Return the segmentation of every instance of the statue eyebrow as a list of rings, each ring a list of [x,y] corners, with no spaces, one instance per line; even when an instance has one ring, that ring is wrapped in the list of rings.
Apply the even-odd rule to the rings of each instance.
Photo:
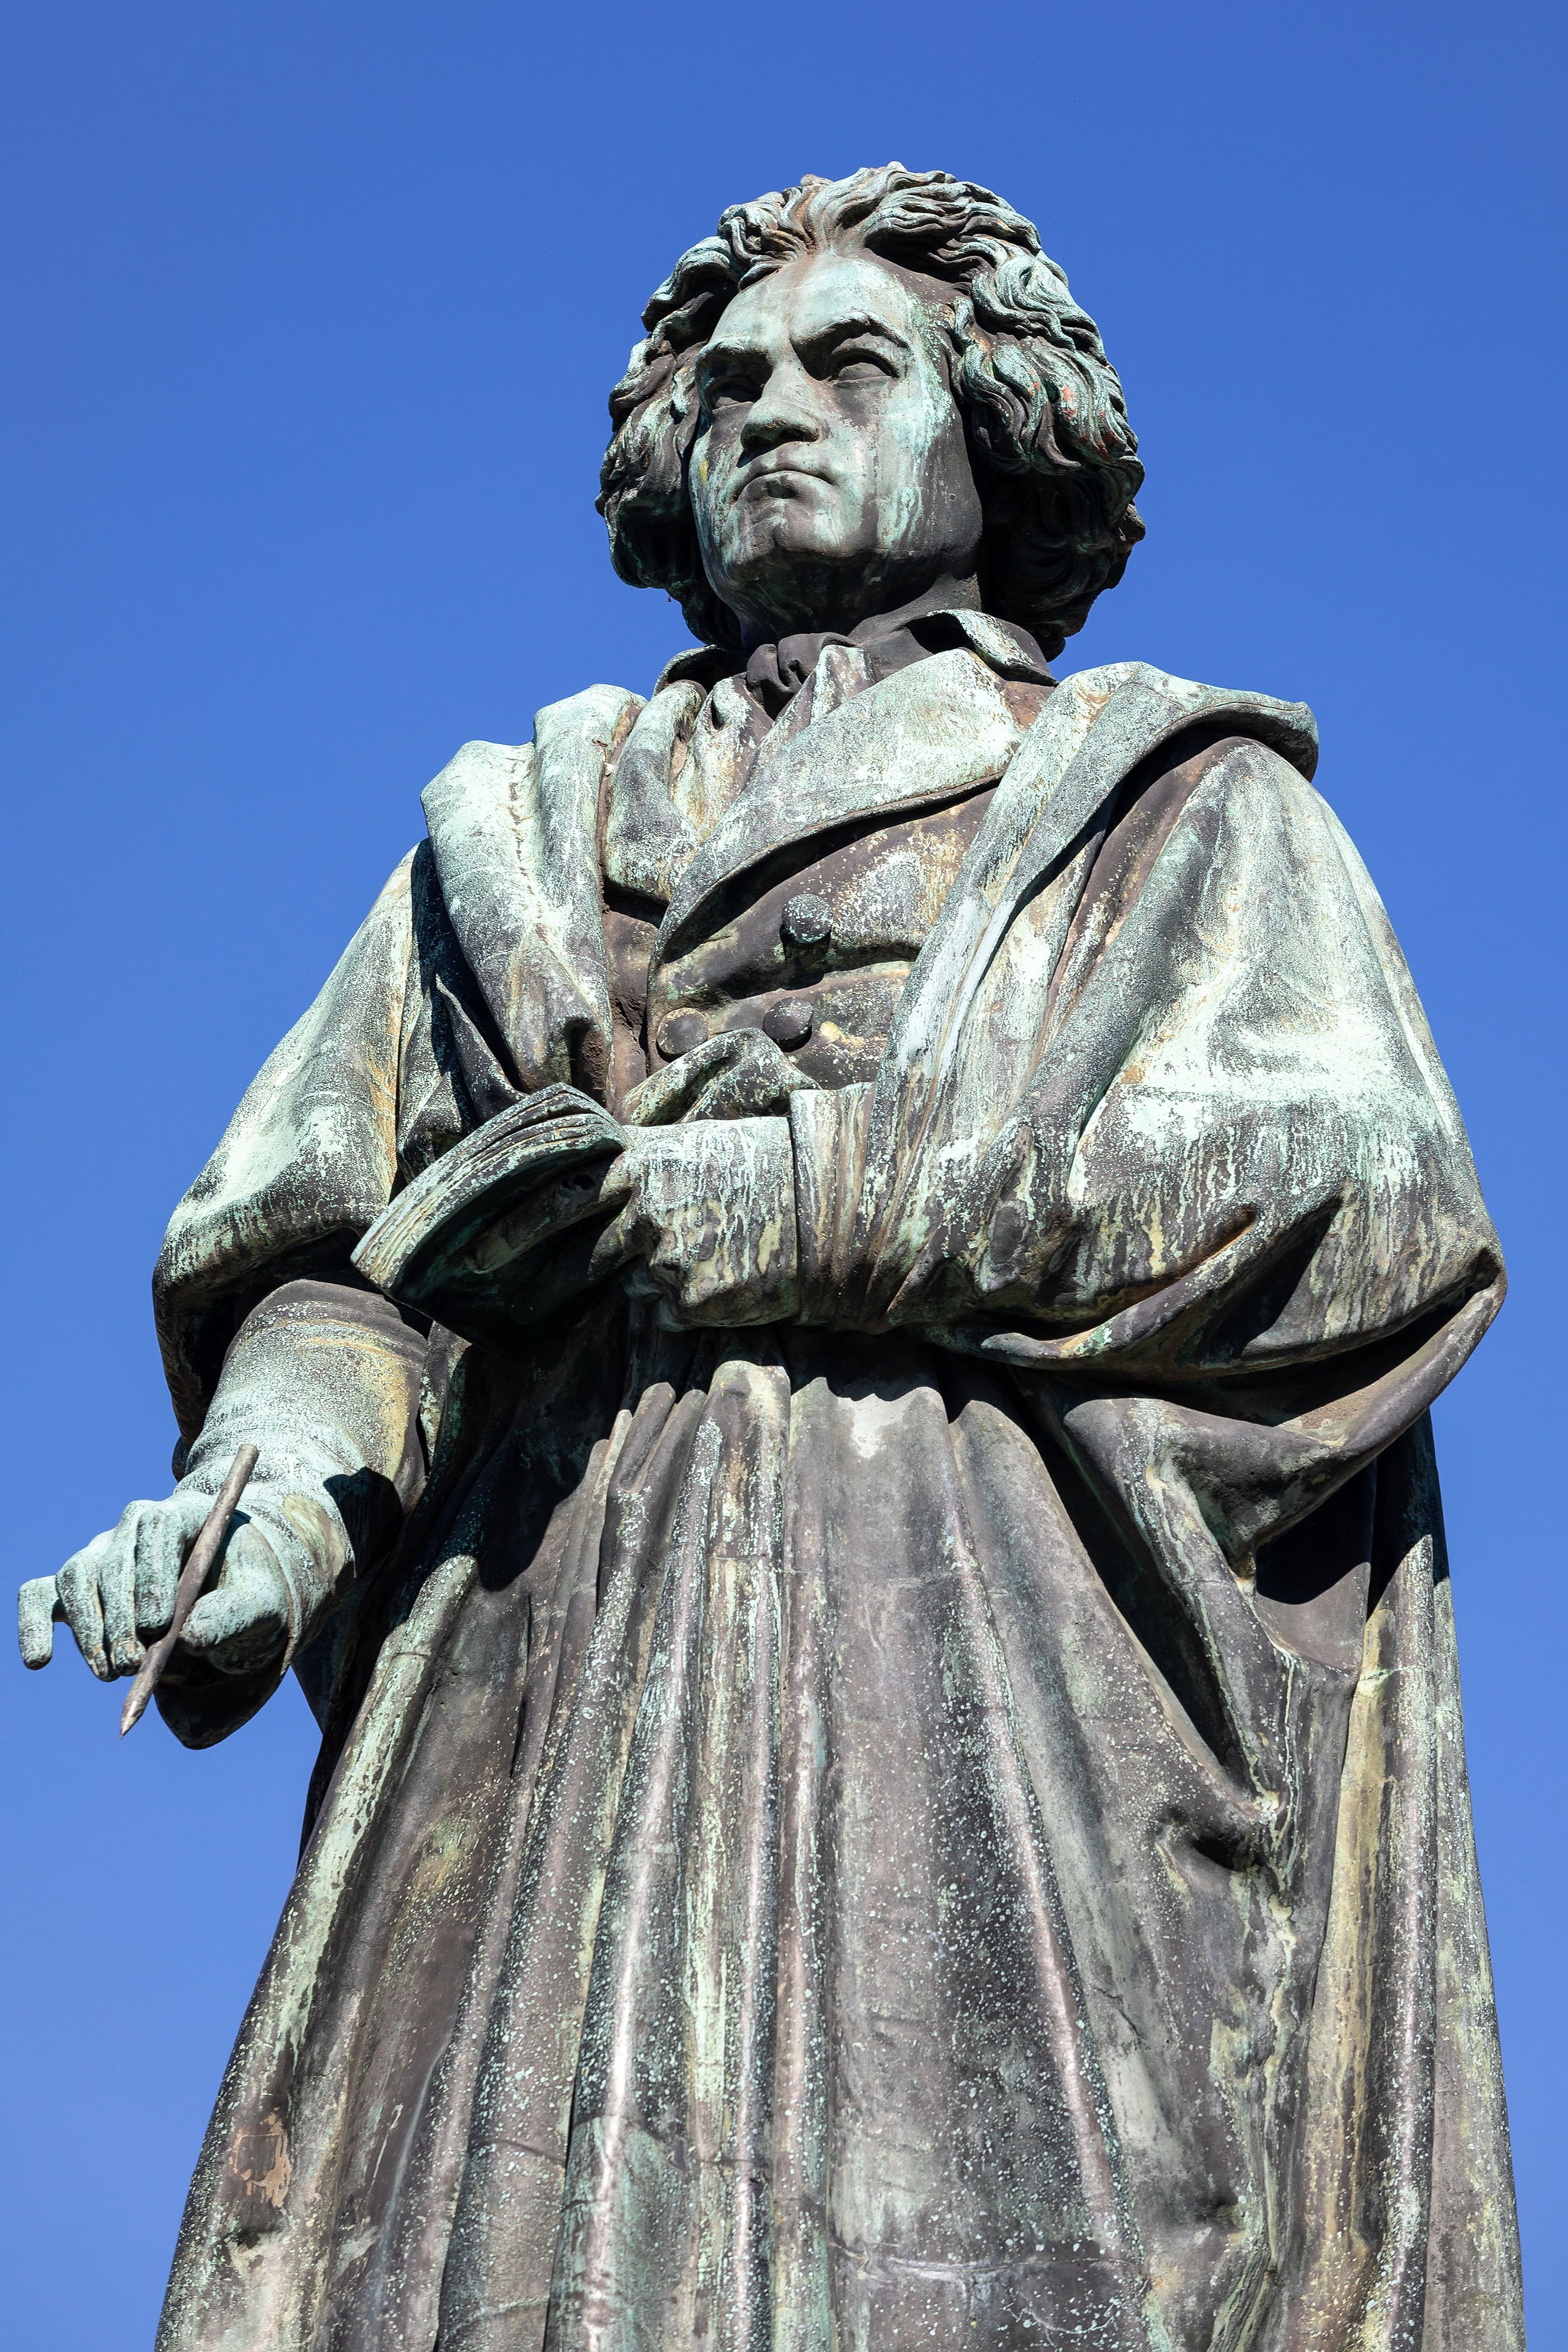
[[[859,334],[875,334],[881,343],[892,343],[900,351],[910,351],[910,339],[880,318],[873,318],[869,310],[854,310],[847,318],[835,318],[830,324],[799,339],[799,347],[815,356],[832,350],[836,343],[847,343]]]
[[[816,353],[831,348],[835,344],[857,335],[872,335],[907,350],[911,348],[909,338],[894,326],[868,312],[857,312],[834,320],[802,339],[802,347]],[[736,339],[726,341],[721,331],[707,342],[699,364],[705,373],[721,365],[755,363],[766,357],[761,345]]]
[[[744,362],[758,360],[764,356],[760,345],[733,340],[727,341],[716,336],[707,342],[700,354],[698,364],[704,373],[718,364]]]
[[[898,328],[868,312],[850,314],[826,325],[804,339],[808,348],[820,349],[856,335],[870,334],[906,349],[910,347],[908,339]]]

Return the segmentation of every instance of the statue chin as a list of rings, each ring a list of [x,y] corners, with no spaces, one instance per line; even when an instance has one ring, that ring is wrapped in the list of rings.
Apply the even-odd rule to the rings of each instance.
[[[876,549],[858,549],[834,531],[834,518],[802,502],[789,501],[763,518],[750,519],[716,557],[707,573],[715,596],[741,620],[749,636],[773,637],[801,631],[846,627],[899,599],[889,593],[889,567]]]

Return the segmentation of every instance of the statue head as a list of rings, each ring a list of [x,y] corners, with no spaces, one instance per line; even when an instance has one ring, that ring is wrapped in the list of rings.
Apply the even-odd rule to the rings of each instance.
[[[609,400],[615,433],[603,466],[601,499],[617,572],[635,584],[665,587],[699,638],[734,648],[802,629],[849,628],[870,615],[930,602],[973,603],[1028,630],[1050,656],[1082,623],[1096,594],[1117,581],[1143,528],[1131,501],[1143,478],[1120,384],[1092,320],[1074,302],[1031,224],[986,190],[940,173],[913,173],[894,163],[834,183],[815,178],[724,213],[716,234],[687,251],[643,313],[647,334]]]

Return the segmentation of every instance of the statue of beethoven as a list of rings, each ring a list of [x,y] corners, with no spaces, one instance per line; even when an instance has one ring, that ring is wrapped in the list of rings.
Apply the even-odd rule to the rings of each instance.
[[[187,1744],[221,1739],[296,1670],[324,1731],[300,1871],[226,2075],[186,2211],[159,2341],[163,2352],[851,2352],[1079,2345],[1124,2352],[1503,2352],[1522,2343],[1509,2159],[1427,1409],[1496,1312],[1504,1276],[1460,1120],[1384,908],[1312,777],[1310,713],[1124,662],[1055,679],[1047,667],[1138,540],[1136,444],[1098,335],[1026,220],[981,187],[890,165],[732,208],[658,289],[613,408],[601,505],[621,574],[676,594],[698,639],[642,698],[599,685],[540,713],[530,746],[468,745],[424,796],[428,826],[174,1213],[155,1280],[158,1323],[182,1433],[177,1483],[23,1595],[24,1652],[41,1664],[59,1617],[101,1677],[127,1675],[170,1617],[176,1573],[242,1440],[261,1461],[158,1699]]]

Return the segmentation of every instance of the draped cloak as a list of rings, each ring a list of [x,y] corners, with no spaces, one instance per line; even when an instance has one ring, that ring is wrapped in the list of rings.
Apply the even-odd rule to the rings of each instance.
[[[1051,683],[996,624],[952,615],[944,641],[888,673],[836,646],[779,716],[689,659],[647,700],[601,686],[540,714],[531,747],[468,746],[426,794],[429,837],[395,876],[317,1003],[267,1065],[171,1227],[156,1285],[162,1338],[185,1438],[199,1432],[237,1330],[287,1343],[423,1360],[419,1410],[385,1511],[355,1519],[355,1575],[298,1665],[326,1730],[299,1874],[226,2075],[190,2198],[159,2339],[162,2352],[896,2351],[1063,2345],[1177,2352],[1497,2352],[1523,2344],[1508,2147],[1427,1409],[1496,1311],[1503,1274],[1459,1118],[1381,902],[1311,777],[1310,714],[1123,663]],[[665,1038],[760,1024],[785,999],[814,1015],[785,1110],[795,1213],[785,1308],[685,1327],[631,1285],[572,1282],[507,1345],[416,1328],[354,1282],[348,1254],[399,1189],[497,1111],[557,1085],[619,1117]],[[241,1680],[166,1695],[183,1738],[219,1738],[267,1693]],[[752,1120],[708,1126],[716,1202]],[[832,917],[826,943],[791,946],[787,908],[807,897]]]

